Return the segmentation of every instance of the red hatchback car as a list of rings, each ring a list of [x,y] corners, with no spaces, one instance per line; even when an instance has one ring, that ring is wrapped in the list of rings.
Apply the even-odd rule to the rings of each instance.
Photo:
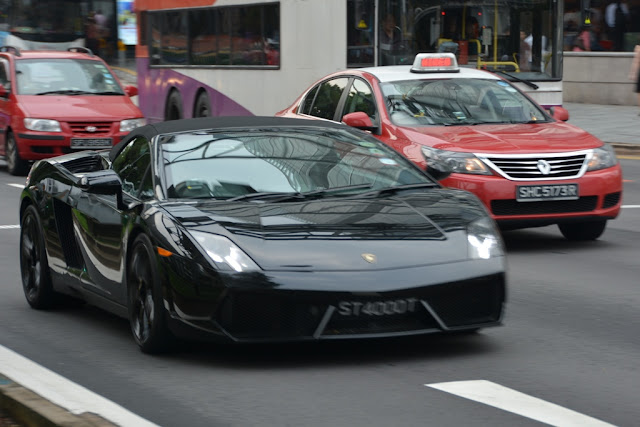
[[[68,51],[23,51],[4,45],[0,50],[0,157],[4,157],[9,172],[13,175],[22,175],[26,173],[32,161],[55,156],[79,150],[108,148],[116,144],[133,129],[146,123],[143,114],[130,98],[138,93],[135,86],[123,86],[104,61],[85,48],[72,48]]]
[[[604,232],[608,220],[616,218],[620,212],[623,186],[621,168],[612,147],[587,132],[567,123],[568,111],[556,106],[548,112],[507,81],[494,73],[458,66],[454,54],[419,54],[412,65],[351,69],[334,73],[320,80],[307,90],[288,108],[277,114],[283,116],[339,121],[370,132],[442,181],[442,185],[471,191],[481,199],[502,229],[543,226],[557,224],[563,235],[569,240],[595,240]]]

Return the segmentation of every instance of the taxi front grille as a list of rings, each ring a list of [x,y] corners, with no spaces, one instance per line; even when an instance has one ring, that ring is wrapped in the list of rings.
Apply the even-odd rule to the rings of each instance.
[[[112,122],[69,122],[68,124],[72,132],[74,137],[93,137],[109,135],[111,132],[113,124]]]
[[[586,168],[587,156],[586,152],[578,153],[565,153],[557,155],[553,154],[522,156],[510,156],[506,155],[494,156],[496,155],[478,156],[491,166],[498,173],[508,179],[515,180],[543,180],[574,179],[583,175]]]

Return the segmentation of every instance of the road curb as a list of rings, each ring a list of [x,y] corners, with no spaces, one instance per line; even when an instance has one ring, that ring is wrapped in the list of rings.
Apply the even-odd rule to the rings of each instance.
[[[0,407],[13,418],[27,427],[116,427],[116,425],[93,413],[74,414],[59,406],[54,404],[10,379],[0,374]]]

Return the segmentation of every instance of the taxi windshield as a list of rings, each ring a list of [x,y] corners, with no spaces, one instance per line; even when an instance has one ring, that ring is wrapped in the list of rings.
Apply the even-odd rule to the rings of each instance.
[[[488,79],[474,79],[452,78],[450,79],[415,80],[388,82],[381,84],[387,110],[391,121],[398,126],[461,125],[526,123],[547,122],[549,118],[542,109],[532,102],[509,83],[502,80]]]

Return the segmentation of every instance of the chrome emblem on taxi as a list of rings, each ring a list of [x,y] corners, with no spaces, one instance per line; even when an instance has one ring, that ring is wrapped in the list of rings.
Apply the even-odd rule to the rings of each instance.
[[[97,131],[97,127],[93,126],[88,126],[84,129],[88,132],[92,133]]]
[[[361,255],[366,262],[371,263],[376,263],[377,261],[377,257],[373,254],[367,253],[365,253]]]
[[[543,159],[539,159],[537,163],[537,167],[543,175],[548,175],[551,171],[551,166],[549,162]]]

